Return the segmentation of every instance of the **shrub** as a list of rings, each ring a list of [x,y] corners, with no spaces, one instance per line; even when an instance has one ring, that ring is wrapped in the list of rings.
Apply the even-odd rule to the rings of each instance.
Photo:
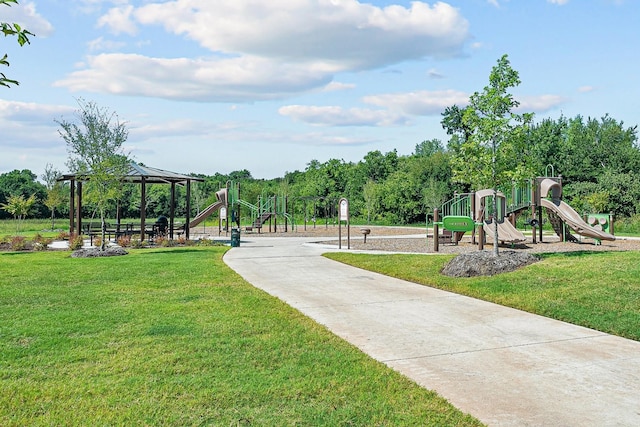
[[[11,249],[14,251],[18,251],[25,250],[26,248],[26,239],[22,236],[13,236],[10,243],[11,245]]]
[[[102,241],[101,237],[95,237],[93,240],[95,248],[96,247],[101,247],[102,243]]]
[[[36,234],[33,239],[33,249],[37,251],[42,251],[47,250],[52,241],[52,239],[43,237],[39,234]]]
[[[70,235],[68,232],[64,231],[61,231],[56,238],[58,240],[68,240],[70,239]]]
[[[145,242],[141,240],[138,238],[133,238],[131,239],[130,240],[130,244],[132,248],[143,248],[146,246]]]
[[[124,236],[120,236],[117,240],[117,244],[122,247],[127,247],[131,246],[131,236],[125,235]]]
[[[69,249],[72,250],[77,250],[82,248],[84,244],[84,239],[82,235],[75,235],[75,234],[69,236]]]

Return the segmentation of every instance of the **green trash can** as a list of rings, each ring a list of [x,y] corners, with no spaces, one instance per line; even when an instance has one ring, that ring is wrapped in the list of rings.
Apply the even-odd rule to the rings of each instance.
[[[232,228],[231,233],[231,247],[239,247],[240,245],[240,229],[238,228]]]

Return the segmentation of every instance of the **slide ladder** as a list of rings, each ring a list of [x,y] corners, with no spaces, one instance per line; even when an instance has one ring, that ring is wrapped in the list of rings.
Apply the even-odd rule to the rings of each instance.
[[[553,229],[557,236],[561,237],[565,242],[570,242],[575,243],[579,242],[578,238],[570,233],[570,228],[565,226],[564,222],[556,212],[548,208],[545,208],[549,221]]]

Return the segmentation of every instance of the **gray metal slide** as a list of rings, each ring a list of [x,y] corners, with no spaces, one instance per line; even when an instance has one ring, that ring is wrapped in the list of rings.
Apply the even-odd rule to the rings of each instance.
[[[523,233],[516,229],[506,218],[501,221],[498,221],[498,237],[499,241],[515,244],[515,243],[524,242],[526,239]],[[486,235],[487,242],[493,242],[494,236],[494,225],[493,221],[483,221],[483,228]]]
[[[576,233],[583,236],[601,240],[615,241],[615,236],[595,228],[586,223],[578,213],[566,203],[561,200],[554,201],[549,199],[541,198],[540,201],[541,206],[553,212],[557,215]]]

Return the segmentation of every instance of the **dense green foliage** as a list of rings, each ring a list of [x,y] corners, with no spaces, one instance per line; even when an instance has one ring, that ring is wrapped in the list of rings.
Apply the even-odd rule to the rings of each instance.
[[[0,426],[103,425],[150,425],[287,426],[300,425],[473,426],[481,423],[453,408],[448,402],[371,358],[280,301],[249,285],[222,262],[223,247],[132,250],[128,256],[86,259],[70,258],[68,252],[0,253]]]

